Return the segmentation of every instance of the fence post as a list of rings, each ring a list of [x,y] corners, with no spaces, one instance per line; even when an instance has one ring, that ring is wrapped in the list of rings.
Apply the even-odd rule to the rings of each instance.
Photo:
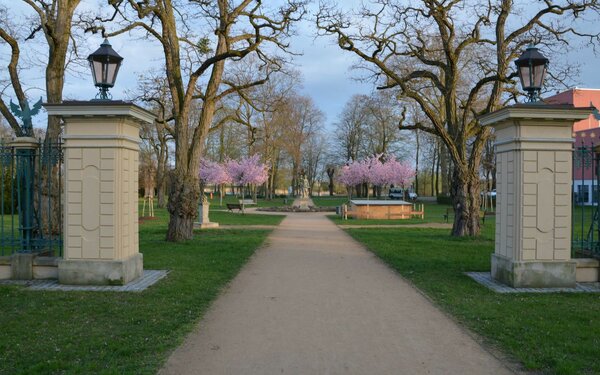
[[[575,108],[569,105],[518,104],[480,117],[480,124],[494,126],[496,134],[497,200],[495,251],[491,261],[491,273],[493,278],[512,287],[574,287],[576,278],[576,264],[571,259],[571,220],[572,150],[573,146],[572,127],[574,121],[587,119],[591,112],[591,108]]]
[[[60,116],[64,122],[65,191],[64,236],[64,258],[58,263],[58,281],[65,284],[118,285],[125,284],[142,275],[143,261],[138,246],[138,177],[139,131],[140,123],[154,121],[154,114],[130,103],[119,101],[100,101],[71,102],[45,105],[49,115]]]
[[[19,230],[21,247],[17,252],[31,253],[33,250],[34,229],[35,224],[34,215],[34,180],[35,158],[39,143],[35,138],[29,137],[17,137],[11,144],[15,151],[17,179],[17,205],[19,213]]]

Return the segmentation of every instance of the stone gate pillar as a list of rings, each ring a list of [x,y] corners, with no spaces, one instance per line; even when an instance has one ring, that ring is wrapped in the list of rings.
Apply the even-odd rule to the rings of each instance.
[[[139,133],[140,123],[154,121],[153,114],[133,104],[119,101],[86,101],[44,105],[50,115],[60,116],[64,122],[64,173],[65,177],[64,200],[64,256],[58,266],[59,283],[67,284],[118,285],[125,284],[139,277],[143,271],[142,255],[138,250],[138,175]]]
[[[495,242],[495,252],[492,256],[492,278],[514,287],[574,287],[576,278],[576,263],[571,260],[571,235],[572,135],[572,125],[576,121],[588,118],[591,108],[575,108],[569,105],[519,104],[491,113],[480,118],[480,124],[494,126],[496,137],[497,203]]]

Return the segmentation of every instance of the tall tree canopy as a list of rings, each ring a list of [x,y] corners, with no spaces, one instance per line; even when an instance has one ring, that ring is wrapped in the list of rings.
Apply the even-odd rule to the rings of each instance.
[[[400,100],[417,104],[426,117],[426,122],[416,122],[407,117],[401,126],[406,129],[418,129],[439,136],[446,146],[454,165],[451,190],[455,212],[452,234],[458,236],[479,234],[480,229],[479,218],[480,196],[480,170],[482,154],[491,133],[490,129],[479,125],[477,118],[506,104],[514,92],[516,72],[510,66],[529,43],[543,44],[548,48],[560,46],[567,47],[572,37],[583,37],[589,44],[598,42],[598,34],[589,34],[575,28],[577,18],[589,13],[597,14],[600,6],[597,0],[530,1],[504,0],[423,0],[417,1],[377,0],[364,5],[355,13],[351,14],[334,6],[322,5],[317,16],[317,26],[322,34],[336,36],[338,47],[357,56],[362,64],[383,89],[394,90]]]
[[[109,0],[108,4],[114,6],[114,12],[110,19],[101,21],[115,21],[122,25],[120,29],[107,32],[107,36],[128,32],[134,29],[140,29],[160,44],[164,52],[165,72],[169,86],[172,109],[173,135],[175,142],[175,170],[173,171],[168,206],[170,218],[166,240],[177,241],[191,239],[193,234],[193,225],[200,193],[198,174],[201,155],[219,103],[226,97],[266,82],[271,73],[280,69],[283,62],[274,51],[287,51],[286,37],[290,35],[292,24],[300,19],[304,12],[304,2],[290,0],[277,7],[266,5],[262,0],[243,0],[191,1],[184,3],[171,0],[146,1],[128,0]],[[250,80],[243,82],[228,75],[227,71],[232,65],[248,56],[255,56],[263,63],[256,74],[248,74]],[[200,114],[195,118],[192,112],[194,102],[198,105]],[[91,25],[88,30],[95,31],[103,29],[103,25]]]

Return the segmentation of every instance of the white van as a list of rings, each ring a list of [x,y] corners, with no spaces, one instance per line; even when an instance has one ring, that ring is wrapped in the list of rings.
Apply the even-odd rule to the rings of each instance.
[[[389,198],[392,199],[400,199],[398,200],[404,199],[404,192],[402,188],[390,188],[389,193]],[[412,201],[416,201],[418,197],[418,196],[415,192],[407,191],[406,196],[406,198]]]

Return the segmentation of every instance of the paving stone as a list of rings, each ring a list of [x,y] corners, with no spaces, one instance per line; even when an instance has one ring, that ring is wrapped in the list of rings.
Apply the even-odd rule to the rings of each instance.
[[[1,280],[0,285],[19,285],[28,286],[28,290],[78,291],[99,291],[122,292],[139,292],[144,290],[153,285],[166,276],[169,271],[163,270],[144,270],[142,277],[139,278],[128,284],[120,286],[101,286],[79,285],[65,285],[59,284],[57,280]]]
[[[578,293],[600,293],[600,282],[590,283],[576,283],[576,288],[514,288],[498,282],[492,278],[490,272],[467,272],[466,274],[480,284],[498,293]]]

